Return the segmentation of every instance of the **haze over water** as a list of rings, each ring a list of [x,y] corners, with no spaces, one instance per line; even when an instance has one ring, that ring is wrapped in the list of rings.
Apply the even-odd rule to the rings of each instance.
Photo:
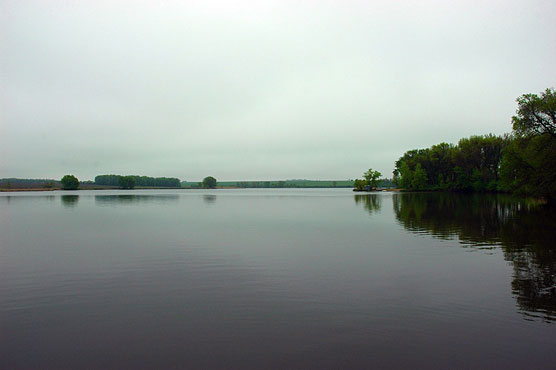
[[[492,133],[498,135],[510,132],[516,97],[553,87],[555,79],[556,39],[556,2],[539,0],[469,1],[295,1],[210,0],[200,1],[133,1],[0,0],[0,178],[60,178],[69,173],[84,181],[101,174],[168,176],[196,182],[210,175],[220,180],[331,179],[354,179],[371,166],[390,178],[396,160],[407,150],[427,147],[443,142],[456,143],[463,137]]]
[[[390,367],[399,368],[550,368],[556,361],[556,291],[555,215],[528,202],[502,196],[407,193],[353,194],[350,189],[301,190],[284,189],[199,191],[160,190],[51,192],[0,195],[0,368],[9,368],[353,368]]]

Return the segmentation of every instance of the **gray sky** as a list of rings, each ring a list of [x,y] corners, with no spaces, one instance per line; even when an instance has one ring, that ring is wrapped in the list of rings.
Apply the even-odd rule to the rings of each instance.
[[[0,177],[59,178],[70,172],[82,180],[109,173],[177,177],[195,182],[210,174],[220,180],[309,178],[314,179],[340,179],[360,177],[369,166],[390,177],[395,161],[406,151],[477,134],[511,132],[510,119],[516,108],[515,97],[528,92],[537,93],[556,84],[556,1],[114,1],[0,1]]]

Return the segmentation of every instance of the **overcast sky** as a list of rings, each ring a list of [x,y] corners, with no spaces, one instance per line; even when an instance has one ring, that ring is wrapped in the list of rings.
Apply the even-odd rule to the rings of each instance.
[[[220,180],[315,179],[343,179],[360,177],[369,166],[390,177],[395,161],[406,151],[477,134],[510,132],[516,96],[556,86],[556,2],[552,1],[86,1],[0,1],[0,177],[59,178],[70,172],[82,180],[109,173],[177,177],[195,182],[210,174]]]

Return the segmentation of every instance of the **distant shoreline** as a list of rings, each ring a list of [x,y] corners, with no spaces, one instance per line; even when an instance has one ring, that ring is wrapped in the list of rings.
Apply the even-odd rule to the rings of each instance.
[[[99,190],[216,190],[220,189],[225,190],[231,190],[238,189],[236,190],[251,189],[351,189],[347,187],[301,187],[267,188],[261,188],[251,187],[247,188],[233,187],[219,187],[211,189],[199,187],[183,187],[179,188],[161,187],[136,187],[133,189],[122,189],[118,187],[108,187],[100,186],[98,187],[87,187],[74,190],[65,190],[61,188],[11,188],[13,189],[0,188],[0,192],[38,192],[63,191],[72,192],[78,190],[90,191]],[[381,189],[369,191],[363,190],[352,190],[355,192],[365,193],[378,191],[399,192],[403,190],[395,188],[387,188],[385,189]]]
[[[165,187],[136,187],[133,189],[122,189],[118,187],[102,186],[93,186],[89,187],[85,187],[73,190],[65,190],[61,188],[9,188],[11,189],[5,188],[0,188],[0,192],[27,192],[31,191],[35,192],[39,191],[43,192],[54,191],[66,191],[70,192],[78,190],[94,191],[95,190],[141,190],[146,189],[144,190],[155,189],[175,189],[177,190],[185,188]]]

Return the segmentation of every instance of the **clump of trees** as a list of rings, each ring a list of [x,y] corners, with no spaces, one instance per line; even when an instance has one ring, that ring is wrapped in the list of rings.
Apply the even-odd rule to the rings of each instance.
[[[365,184],[364,180],[359,179],[355,179],[357,180],[354,180],[354,189],[358,191],[364,191],[365,189]]]
[[[358,179],[354,180],[354,189],[358,191],[371,190],[375,190],[379,184],[380,180],[381,173],[371,168],[363,174],[363,179]]]
[[[474,136],[460,140],[457,145],[442,143],[429,148],[408,151],[395,163],[394,180],[401,188],[411,190],[449,190],[472,191],[497,191],[500,173],[499,168],[503,150],[509,144],[509,138],[490,134],[481,136]]]
[[[124,177],[133,177],[135,186],[154,187],[174,187],[178,188],[181,187],[181,183],[178,178],[158,177],[157,178],[153,177],[143,176],[130,175]],[[120,178],[125,176],[117,175],[99,175],[95,177],[95,185],[116,186],[120,186]]]
[[[61,180],[62,189],[65,190],[74,190],[78,189],[79,185],[79,181],[75,176],[71,175],[65,175]]]
[[[504,153],[501,163],[501,189],[520,194],[526,194],[545,197],[549,200],[556,200],[556,92],[553,88],[545,90],[540,96],[533,94],[525,94],[517,99],[518,105],[516,115],[512,117],[513,134],[511,142]]]
[[[214,177],[210,176],[203,178],[202,185],[205,189],[206,188],[212,189],[216,187],[217,183],[217,181]]]
[[[461,139],[457,145],[442,143],[429,148],[408,151],[396,162],[393,174],[395,183],[402,188],[410,190],[494,191],[512,192],[524,195],[540,196],[549,199],[556,199],[556,94],[554,89],[547,89],[539,95],[526,93],[517,99],[518,107],[516,115],[512,117],[513,132],[504,136],[486,135]]]
[[[118,179],[118,183],[121,189],[133,189],[135,186],[135,178],[132,176],[120,176]]]

